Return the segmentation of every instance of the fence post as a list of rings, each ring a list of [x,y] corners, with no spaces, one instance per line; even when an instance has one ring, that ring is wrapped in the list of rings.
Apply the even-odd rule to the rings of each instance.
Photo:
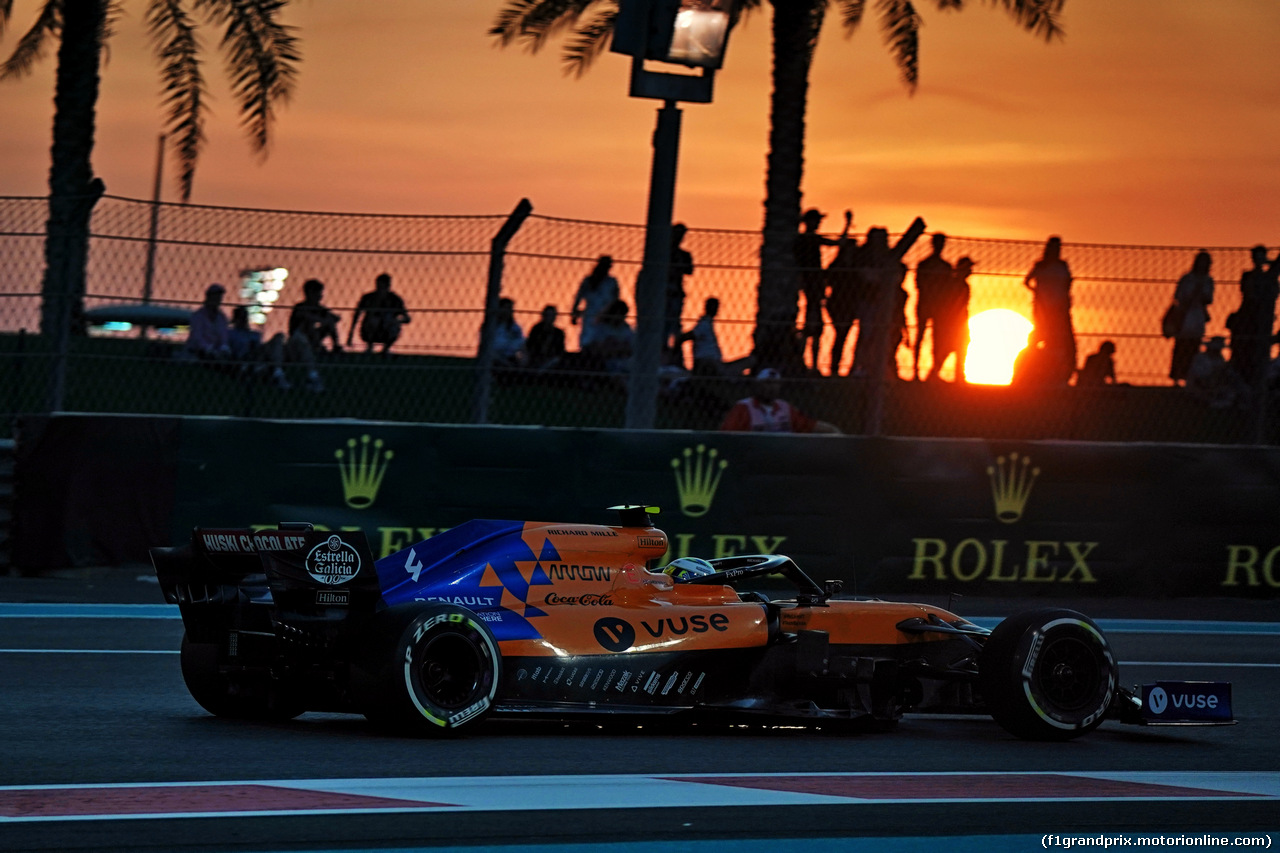
[[[492,379],[493,347],[491,322],[496,313],[501,292],[506,248],[533,209],[528,199],[522,198],[498,232],[491,241],[489,265],[481,339],[477,356],[477,377],[474,387],[472,409],[472,424],[484,424],[488,422],[488,410]]]
[[[23,371],[26,359],[26,328],[22,327],[17,333],[14,356],[14,362],[12,374],[13,378],[10,396],[10,414],[16,419],[18,414],[24,388],[23,379]]]
[[[1268,340],[1264,358],[1256,368],[1258,375],[1251,390],[1254,408],[1253,415],[1253,432],[1252,439],[1254,444],[1268,444],[1268,438],[1269,376],[1271,344],[1270,339],[1270,330],[1268,330]]]
[[[882,435],[885,400],[888,390],[887,373],[892,369],[896,377],[896,346],[893,342],[896,326],[902,321],[895,311],[897,283],[891,289],[887,278],[882,278],[875,308],[876,339],[869,353],[872,359],[869,376],[870,386],[869,409],[864,430],[867,435],[878,436]],[[926,229],[923,218],[917,217],[890,251],[892,262],[900,262]]]

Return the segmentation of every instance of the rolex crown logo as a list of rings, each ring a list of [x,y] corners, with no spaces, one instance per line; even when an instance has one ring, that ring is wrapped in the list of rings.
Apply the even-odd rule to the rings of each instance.
[[[728,464],[727,460],[717,459],[718,451],[713,448],[708,450],[705,445],[697,445],[696,450],[685,447],[682,456],[671,460],[680,501],[681,510],[686,516],[695,518],[704,515],[709,510],[720,481],[722,473]]]
[[[1020,519],[1036,479],[1040,472],[1039,468],[1030,468],[1030,459],[1026,456],[1019,457],[1018,453],[1011,453],[1007,458],[1003,456],[997,458],[996,465],[987,467],[987,472],[990,477],[997,519],[1002,523],[1011,524]]]
[[[394,456],[393,451],[383,449],[384,440],[380,439],[371,442],[371,437],[366,434],[357,439],[348,439],[345,448],[334,451],[342,481],[345,502],[354,509],[363,509],[373,505],[390,461]]]

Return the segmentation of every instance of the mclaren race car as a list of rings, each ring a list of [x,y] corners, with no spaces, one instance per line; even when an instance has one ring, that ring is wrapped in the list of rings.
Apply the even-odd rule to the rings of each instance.
[[[1066,609],[1038,610],[1007,618],[990,631],[943,609],[924,605],[838,598],[839,582],[816,583],[785,555],[753,555],[706,561],[681,558],[662,568],[669,540],[652,522],[653,507],[618,507],[621,525],[473,520],[375,562],[362,532],[324,532],[304,523],[283,523],[275,530],[196,528],[189,544],[150,552],[166,600],[179,606],[185,629],[180,664],[189,693],[211,714],[232,717],[287,720],[307,710],[361,713],[378,725],[417,734],[471,730],[488,715],[697,714],[818,723],[853,720],[888,727],[906,712],[985,712],[1022,739],[1065,740],[1090,731],[1107,718],[1138,724],[1222,724],[1231,722],[1229,684],[1161,682],[1137,694],[1119,686],[1117,664],[1107,640],[1088,617]]]

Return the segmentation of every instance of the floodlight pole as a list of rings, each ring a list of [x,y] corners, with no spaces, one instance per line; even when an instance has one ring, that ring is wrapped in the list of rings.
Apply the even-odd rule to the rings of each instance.
[[[145,262],[142,300],[144,305],[149,304],[152,298],[155,267],[155,261],[163,177],[163,170],[166,136],[162,133],[159,137],[151,206],[146,260]]]
[[[665,303],[665,289],[670,263],[672,220],[682,114],[675,100],[668,98],[657,112],[657,121],[652,140],[653,150],[643,263],[636,282],[636,335],[629,381],[625,425],[627,429],[652,429],[655,425],[658,378],[661,356]]]
[[[661,358],[666,286],[670,266],[672,221],[682,115],[677,102],[710,103],[713,95],[714,69],[703,69],[700,75],[671,74],[645,70],[642,57],[633,57],[630,96],[660,99],[665,103],[658,111],[652,142],[653,149],[643,263],[636,284],[636,329],[625,414],[625,429],[651,429],[655,427],[658,374]]]
[[[677,102],[711,103],[715,70],[720,67],[728,33],[735,15],[733,0],[620,0],[610,50],[632,56],[630,96],[662,100],[652,141],[653,149],[643,263],[636,282],[636,327],[631,362],[625,418],[626,429],[651,429],[655,427],[656,403],[663,336],[666,285],[670,268],[672,219],[682,113]],[[700,69],[701,74],[673,73],[646,69],[645,58]]]
[[[166,140],[166,134],[160,134],[159,137],[151,206],[146,258],[145,262],[142,304],[149,305],[152,299],[155,270],[156,251],[163,179],[163,169]],[[143,338],[147,337],[148,327],[144,322],[139,329],[139,336]]]

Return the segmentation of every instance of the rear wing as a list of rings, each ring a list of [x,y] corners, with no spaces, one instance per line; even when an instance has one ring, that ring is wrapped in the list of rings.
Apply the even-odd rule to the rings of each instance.
[[[277,529],[225,528],[194,528],[189,545],[151,549],[151,558],[166,601],[184,608],[191,606],[269,604],[304,616],[330,608],[355,608],[369,613],[382,602],[373,558],[363,531],[317,531],[310,523],[281,523]]]

